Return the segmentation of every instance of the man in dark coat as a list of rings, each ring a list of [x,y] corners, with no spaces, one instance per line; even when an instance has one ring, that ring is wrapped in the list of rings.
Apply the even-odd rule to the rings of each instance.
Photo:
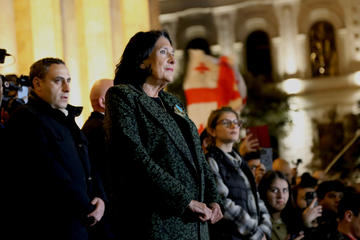
[[[113,80],[109,79],[98,79],[94,84],[91,89],[90,94],[90,99],[93,111],[89,117],[84,124],[81,130],[85,135],[88,141],[89,149],[89,155],[92,166],[97,170],[104,185],[105,189],[108,195],[110,191],[109,181],[107,179],[109,175],[108,173],[107,160],[106,153],[107,155],[107,145],[105,139],[105,134],[104,130],[103,125],[105,110],[105,95],[107,91],[113,84]]]
[[[98,79],[93,85],[90,92],[90,99],[93,111],[81,129],[88,141],[88,148],[90,160],[92,167],[96,169],[103,184],[108,198],[112,193],[109,177],[108,156],[108,152],[103,125],[105,110],[105,95],[107,91],[113,84],[113,80],[109,79]],[[113,239],[114,237],[110,228],[110,223],[108,218],[109,208],[106,208],[104,216],[95,230],[91,232],[93,236],[100,240]]]
[[[75,122],[75,117],[80,115],[82,108],[72,106],[68,104],[71,78],[67,68],[62,60],[54,58],[44,58],[34,63],[30,69],[30,80],[32,84],[32,90],[27,104],[20,107],[12,114],[8,122],[9,142],[9,150],[12,154],[10,168],[6,169],[12,184],[9,195],[12,215],[8,222],[10,230],[14,226],[16,231],[10,233],[9,239],[38,239],[85,240],[89,239],[88,230],[97,224],[102,218],[105,207],[105,194],[101,183],[93,175],[88,156],[87,141]]]

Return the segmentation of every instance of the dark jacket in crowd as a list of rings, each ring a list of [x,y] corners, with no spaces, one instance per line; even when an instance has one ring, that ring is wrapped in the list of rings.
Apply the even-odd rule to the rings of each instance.
[[[96,171],[99,175],[108,196],[111,192],[111,189],[109,181],[109,176],[108,159],[107,155],[108,153],[108,149],[105,137],[105,133],[103,125],[104,121],[104,114],[96,111],[93,111],[89,117],[85,122],[81,130],[84,134],[88,141],[88,145],[90,161],[92,166]]]
[[[112,156],[110,165],[114,194],[111,201],[112,205],[111,213],[114,214],[114,227],[120,239],[126,239],[125,236],[132,236],[128,239],[145,239],[208,240],[208,223],[203,223],[188,211],[187,207],[192,200],[208,203],[220,201],[213,176],[207,164],[202,150],[198,133],[195,125],[188,117],[180,101],[169,93],[161,91],[159,95],[164,105],[159,104],[144,92],[130,85],[118,85],[109,89],[106,96],[105,130],[108,136]]]
[[[12,209],[9,222],[10,239],[35,239],[88,240],[88,225],[93,221],[86,216],[96,208],[90,202],[95,197],[101,198],[105,201],[105,194],[101,182],[93,176],[88,156],[87,140],[73,119],[81,113],[81,109],[68,105],[68,115],[66,116],[62,111],[54,109],[47,103],[38,97],[32,92],[27,104],[20,107],[13,113],[7,125],[9,136],[8,150],[12,153],[6,170],[9,182],[9,202]],[[13,226],[15,231],[11,230]]]
[[[96,171],[103,184],[107,197],[109,198],[112,192],[109,177],[110,173],[108,163],[109,156],[108,155],[108,149],[105,137],[105,133],[103,125],[104,119],[104,114],[96,111],[93,111],[89,117],[85,122],[81,130],[87,138],[88,142],[89,156],[91,165]],[[103,240],[112,239],[115,237],[112,233],[111,226],[108,218],[109,214],[109,209],[106,205],[104,215],[102,219],[95,228],[91,228],[91,233],[92,237],[91,240]]]

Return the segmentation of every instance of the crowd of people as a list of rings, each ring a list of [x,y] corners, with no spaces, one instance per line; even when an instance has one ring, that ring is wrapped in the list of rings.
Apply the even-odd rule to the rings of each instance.
[[[5,232],[9,239],[100,240],[125,239],[187,240],[277,240],[324,239],[328,240],[360,239],[360,192],[338,180],[321,180],[306,172],[298,177],[286,160],[279,158],[273,161],[272,169],[267,169],[261,161],[258,140],[249,134],[237,145],[243,123],[237,111],[225,106],[211,112],[205,131],[199,136],[196,126],[188,116],[185,107],[181,101],[164,89],[173,81],[176,62],[171,39],[166,31],[137,32],[129,41],[115,70],[115,79],[101,79],[95,82],[90,92],[90,99],[93,111],[80,130],[74,119],[81,114],[82,108],[70,105],[69,98],[71,77],[64,60],[49,57],[41,59],[31,65],[29,75],[31,86],[28,102],[15,110],[4,126],[0,125],[0,133],[7,142],[1,143],[7,154],[3,172],[4,210],[6,219]],[[22,143],[20,150],[18,143],[20,138]]]

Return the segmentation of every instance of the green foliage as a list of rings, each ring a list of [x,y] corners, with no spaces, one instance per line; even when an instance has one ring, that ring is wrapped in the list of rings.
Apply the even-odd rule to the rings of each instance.
[[[283,128],[285,124],[290,122],[288,114],[289,108],[288,99],[288,95],[284,92],[277,88],[274,83],[267,83],[266,79],[262,77],[254,77],[250,75],[243,75],[247,86],[247,92],[248,94],[246,106],[244,108],[241,113],[242,118],[244,118],[247,126],[252,126],[267,125],[269,129],[270,136],[276,138],[284,136],[285,132]]]

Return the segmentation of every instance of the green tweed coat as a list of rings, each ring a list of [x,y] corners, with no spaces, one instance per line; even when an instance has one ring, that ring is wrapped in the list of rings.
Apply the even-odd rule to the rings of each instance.
[[[200,222],[196,216],[186,209],[192,199],[206,203],[216,202],[220,203],[220,197],[217,192],[214,177],[204,157],[196,127],[188,117],[180,101],[169,93],[162,90],[159,94],[164,106],[159,104],[140,90],[130,85],[118,85],[109,89],[106,96],[106,109],[104,125],[111,153],[109,164],[111,175],[112,189],[110,193],[110,208],[108,212],[111,217],[114,232],[120,239],[128,233],[129,239],[195,240],[209,240],[207,223]]]

